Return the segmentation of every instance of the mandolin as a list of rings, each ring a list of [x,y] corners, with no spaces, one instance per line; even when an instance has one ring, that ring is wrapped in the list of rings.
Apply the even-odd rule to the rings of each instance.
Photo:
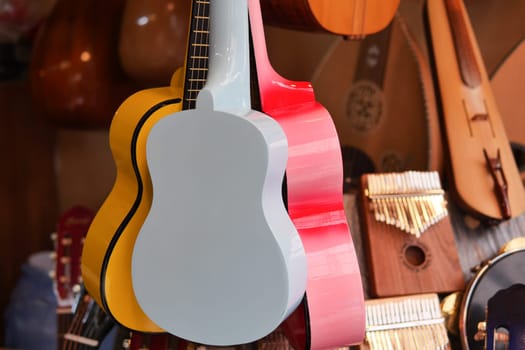
[[[461,208],[470,215],[486,222],[497,222],[519,216],[525,209],[525,193],[503,124],[471,25],[462,0],[430,0],[427,4],[427,13],[442,114],[448,156],[449,176],[453,195]]]
[[[118,49],[120,63],[126,75],[145,86],[164,86],[177,68],[184,65],[185,55],[184,49],[187,39],[191,6],[191,1],[183,0],[128,0],[125,5],[119,36]]]
[[[423,7],[423,1],[414,1],[401,8],[387,28],[360,41],[351,41],[340,38],[334,41],[312,76],[312,81],[318,100],[331,112],[338,133],[342,148],[344,171],[344,192],[352,192],[359,188],[361,176],[366,173],[378,173],[411,170],[441,170],[442,157],[439,122],[431,72],[425,45],[416,35],[423,27],[423,22],[417,20]],[[399,81],[403,81],[403,88],[399,88]]]
[[[196,108],[175,113],[156,122],[148,136],[146,154],[153,186],[153,198],[150,210],[135,242],[132,258],[132,278],[134,291],[141,307],[152,320],[169,333],[193,342],[211,345],[235,345],[255,341],[270,333],[293,312],[303,298],[306,285],[306,256],[301,239],[285,208],[281,191],[288,154],[288,143],[284,131],[273,118],[251,109],[248,10],[247,0],[223,0],[210,2],[210,37],[209,70],[205,85],[198,95]]]
[[[342,195],[343,172],[339,140],[331,117],[327,110],[315,100],[313,89],[310,83],[290,81],[278,75],[269,62],[259,0],[249,0],[249,11],[260,101],[262,111],[276,120],[285,132],[288,142],[289,154],[286,170],[286,200],[288,212],[300,236],[306,252],[308,273],[305,299],[281,326],[295,349],[324,349],[360,343],[364,336],[364,299],[360,272],[355,250],[346,220]]]
[[[316,0],[303,0],[299,1],[287,0],[261,0],[261,7],[265,23],[296,29],[305,30],[324,31],[347,36],[353,36],[357,37],[377,32],[386,27],[393,17],[399,4],[399,0],[338,0],[334,1]]]
[[[119,31],[125,0],[106,1],[102,0],[58,0],[50,14],[41,26],[33,44],[29,76],[32,97],[46,120],[55,126],[71,128],[92,129],[107,128],[115,111],[125,98],[135,91],[135,87],[124,74],[119,64],[117,48]]]
[[[150,208],[153,195],[149,171],[146,162],[146,139],[153,125],[159,120],[177,111],[192,108],[195,104],[195,98],[206,78],[207,69],[208,17],[209,1],[193,0],[185,67],[176,71],[169,86],[142,90],[129,97],[118,109],[112,121],[109,135],[111,149],[117,169],[116,179],[112,189],[96,214],[88,232],[84,246],[82,261],[82,274],[85,285],[89,293],[105,311],[124,327],[140,332],[163,332],[144,312],[138,304],[132,287],[131,276],[131,256],[136,237]]]

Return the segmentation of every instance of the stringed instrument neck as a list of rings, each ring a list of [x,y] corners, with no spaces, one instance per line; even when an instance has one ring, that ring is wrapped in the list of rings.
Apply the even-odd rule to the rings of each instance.
[[[472,41],[467,30],[467,24],[464,17],[461,14],[461,0],[445,0],[445,4],[452,34],[456,54],[463,83],[470,88],[475,88],[479,86],[482,80],[481,75],[480,68],[477,61]]]
[[[462,0],[431,0],[426,3],[434,65],[438,83],[444,129],[448,148],[450,173],[452,180],[453,191],[460,207],[469,214],[483,221],[496,222],[518,216],[525,210],[525,193],[500,114],[494,98],[475,35],[472,28],[469,17]]]
[[[190,29],[188,35],[188,45],[186,55],[183,100],[183,110],[191,109],[195,108],[197,96],[204,85],[207,77],[208,67],[209,35],[209,10],[210,0],[194,0],[190,23]]]

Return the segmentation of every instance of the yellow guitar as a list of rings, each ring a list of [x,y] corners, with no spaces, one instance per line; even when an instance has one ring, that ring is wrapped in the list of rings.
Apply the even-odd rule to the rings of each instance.
[[[152,186],[146,160],[146,140],[152,127],[163,117],[176,112],[194,107],[197,94],[206,79],[208,56],[208,22],[209,0],[193,0],[185,64],[184,68],[176,71],[172,78],[170,86],[140,91],[129,97],[119,108],[115,114],[110,129],[110,145],[117,171],[116,179],[113,188],[97,213],[88,231],[84,245],[82,259],[82,276],[88,293],[94,297],[98,304],[120,324],[132,330],[144,332],[162,332],[163,330],[150,320],[137,303],[131,281],[131,257],[136,237],[150,209],[152,198]]]

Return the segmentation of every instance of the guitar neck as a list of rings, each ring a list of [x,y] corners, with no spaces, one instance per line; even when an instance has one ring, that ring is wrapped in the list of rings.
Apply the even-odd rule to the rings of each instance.
[[[206,82],[199,94],[197,104],[202,101],[202,105],[217,111],[231,112],[242,115],[248,113],[251,109],[249,48],[248,7],[246,0],[240,1],[224,0],[220,3],[210,2],[210,8],[213,15],[210,20],[210,37],[209,70]],[[231,36],[224,33],[236,33],[234,41]]]
[[[390,25],[381,32],[366,37],[362,42],[359,52],[358,61],[356,67],[356,73],[354,79],[355,82],[362,80],[366,80],[374,82],[380,89],[383,85],[388,57],[388,51],[391,35],[391,31],[392,25]]]
[[[469,24],[466,22],[466,18],[462,15],[461,8],[462,5],[461,0],[445,0],[445,5],[453,38],[455,51],[462,80],[465,85],[471,88],[475,88],[481,85],[482,78],[478,60],[477,60],[472,40],[467,30]]]
[[[185,73],[185,79],[183,97],[183,110],[194,109],[198,93],[202,88],[206,80],[208,69],[209,28],[209,12],[210,0],[193,0],[192,5],[192,12],[190,22],[190,28],[188,36],[188,45],[186,54]]]

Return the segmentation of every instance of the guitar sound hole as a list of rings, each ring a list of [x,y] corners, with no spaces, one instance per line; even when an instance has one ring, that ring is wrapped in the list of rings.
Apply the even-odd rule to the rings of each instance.
[[[405,258],[408,263],[414,267],[419,267],[423,265],[425,263],[426,259],[426,254],[424,250],[420,247],[415,245],[410,245],[406,247],[404,252]]]

